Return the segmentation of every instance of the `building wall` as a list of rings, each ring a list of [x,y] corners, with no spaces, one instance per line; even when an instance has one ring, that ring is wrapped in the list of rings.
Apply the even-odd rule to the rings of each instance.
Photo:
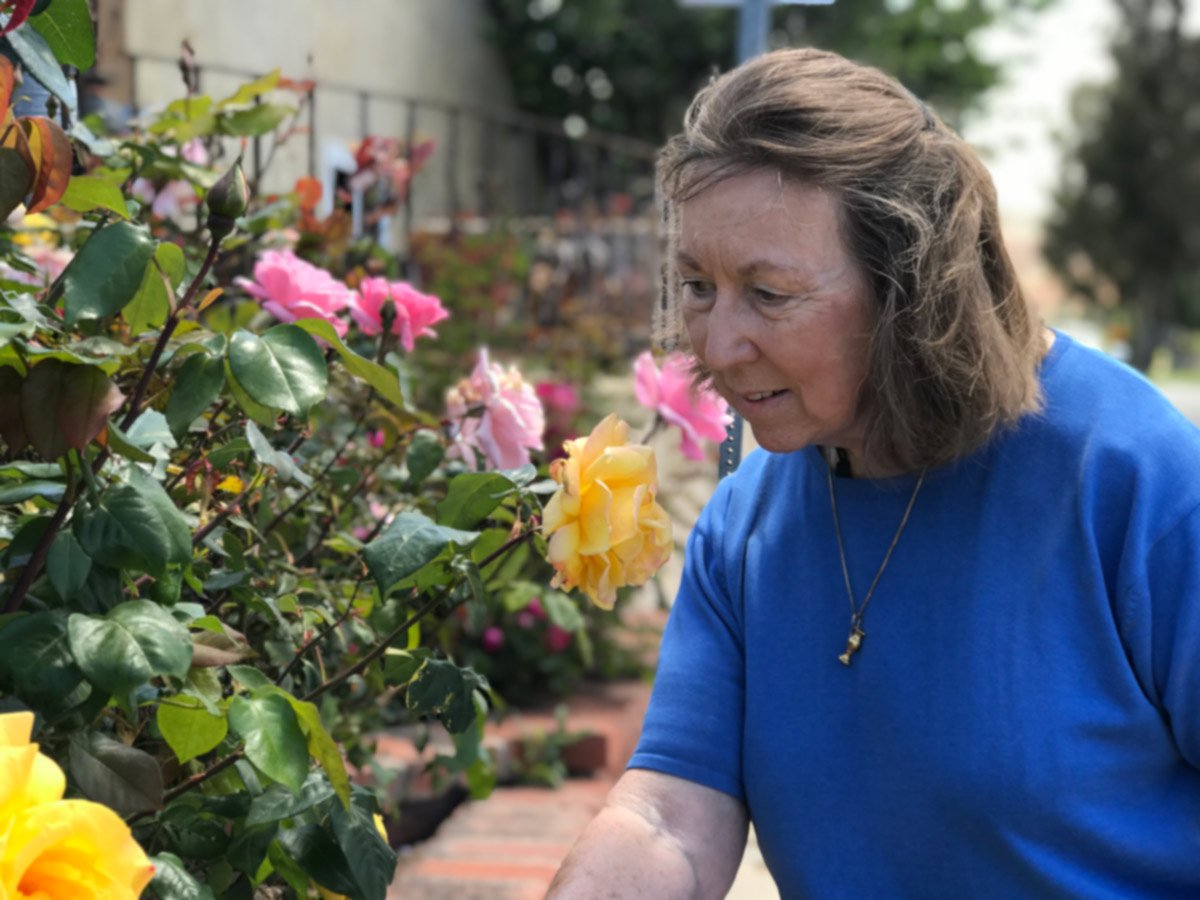
[[[364,100],[357,91],[397,95],[437,104],[504,109],[512,107],[511,93],[500,62],[482,33],[487,21],[483,0],[95,0],[102,33],[101,72],[141,111],[157,109],[184,94],[176,59],[183,41],[188,42],[202,71],[201,91],[218,98],[232,92],[246,78],[218,71],[225,67],[260,74],[278,67],[287,78],[315,80],[318,156],[329,157],[335,145],[345,146],[367,134],[403,137],[408,113],[406,103],[374,97]],[[461,203],[469,209],[479,190],[478,162],[487,147],[484,131],[467,113],[459,118],[457,147],[459,162],[453,179],[449,173],[450,127],[447,113],[421,104],[416,121],[418,139],[433,138],[439,147],[416,185],[417,205],[427,214],[447,204],[453,183]],[[308,167],[308,140],[302,133],[281,146],[263,184],[267,191],[286,190]],[[277,99],[294,102],[294,95],[283,94]]]

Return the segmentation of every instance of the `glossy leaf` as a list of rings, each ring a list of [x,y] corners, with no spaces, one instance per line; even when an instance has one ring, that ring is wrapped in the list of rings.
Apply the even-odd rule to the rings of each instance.
[[[246,757],[262,772],[273,780],[287,786],[295,795],[299,793],[308,774],[308,753],[306,740],[289,702],[277,693],[267,690],[247,696],[241,695],[234,697],[230,704],[228,716],[230,725],[245,742]]]
[[[253,137],[265,135],[273,131],[296,111],[292,107],[276,104],[266,103],[226,115],[217,119],[217,129],[219,133],[232,136]]]
[[[64,601],[71,601],[86,583],[92,566],[92,560],[83,549],[71,531],[61,531],[55,538],[48,555],[46,563],[46,571],[55,590]]]
[[[451,480],[446,498],[437,506],[437,517],[440,524],[455,528],[473,528],[481,522],[513,492],[515,485],[507,477],[494,473],[463,473]]]
[[[191,535],[187,523],[169,496],[157,482],[137,469],[132,469],[127,483],[111,487],[102,494],[97,508],[77,514],[74,529],[83,547],[93,559],[118,568],[131,568],[157,575],[170,563],[187,564],[191,559]]]
[[[325,776],[317,772],[313,772],[308,775],[298,796],[292,793],[281,785],[273,785],[254,799],[245,821],[247,827],[276,822],[286,818],[291,818],[333,798],[335,794],[333,787]]]
[[[183,679],[191,664],[192,646],[186,628],[161,607],[151,601],[133,600],[116,606],[104,617],[73,614],[68,619],[68,632],[72,653],[88,679],[112,694],[123,695],[158,675],[169,675]]]
[[[180,368],[166,408],[166,420],[171,431],[178,440],[186,433],[190,424],[216,401],[225,385],[225,367],[223,359],[211,357],[206,353],[198,353],[189,357]]]
[[[238,406],[254,423],[266,428],[274,428],[281,411],[267,407],[255,401],[240,385],[234,375],[228,359],[224,359],[226,382],[229,390]]]
[[[74,119],[76,114],[75,93],[60,64],[44,38],[27,25],[6,34],[9,45],[25,68],[41,84],[67,106]]]
[[[371,814],[355,803],[348,810],[334,806],[331,818],[336,841],[346,860],[356,887],[356,895],[365,898],[386,896],[395,871],[397,856],[376,828]]]
[[[252,105],[256,98],[275,89],[279,82],[281,73],[278,68],[253,81],[240,85],[235,93],[217,102],[214,108],[221,109],[232,107],[243,107]]]
[[[379,537],[366,546],[363,554],[369,570],[381,593],[385,593],[398,582],[416,572],[434,559],[452,542],[465,547],[478,538],[480,532],[459,530],[438,525],[422,514],[409,512],[398,515]]]
[[[99,209],[112,212],[124,219],[129,219],[129,211],[119,186],[102,177],[89,175],[79,175],[71,178],[61,198],[62,205],[78,212],[88,212]]]
[[[435,433],[422,429],[414,434],[405,456],[405,461],[411,482],[417,486],[434,471],[444,458],[445,449]]]
[[[280,409],[295,415],[302,415],[324,398],[328,384],[328,373],[324,357],[314,340],[302,329],[294,325],[279,325],[259,336],[244,330],[237,331],[230,340],[228,358],[232,372],[237,382],[254,401],[265,407]]]
[[[215,900],[212,890],[192,876],[178,856],[170,853],[160,853],[151,858],[156,872],[149,886],[157,900]]]
[[[59,500],[65,492],[66,485],[58,481],[30,480],[7,486],[0,487],[0,506],[20,503],[34,497],[42,497],[48,500],[55,501]]]
[[[226,717],[211,714],[200,699],[183,694],[160,700],[156,712],[157,725],[165,740],[181,763],[185,763],[216,748],[225,737],[228,730]]]
[[[34,366],[21,384],[20,399],[24,426],[29,439],[45,459],[57,459],[70,448],[81,450],[91,442],[105,426],[108,416],[120,407],[124,396],[100,369],[94,366],[74,365],[54,359],[46,359]]]
[[[154,260],[157,265],[169,279],[172,287],[177,287],[181,284],[186,268],[186,261],[184,253],[179,245],[164,240],[157,245],[154,255]]]
[[[12,621],[0,629],[0,643],[5,649],[0,655],[0,683],[10,687],[12,693],[34,709],[49,714],[67,709],[85,699],[90,689],[87,685],[70,649],[65,617],[51,612],[37,612]]]
[[[95,65],[95,32],[87,0],[54,0],[45,10],[29,20],[29,25],[43,37],[60,63],[73,66],[83,72]]]
[[[123,816],[144,812],[153,812],[162,808],[163,792],[162,774],[155,759],[144,751],[131,747],[97,732],[71,735],[69,754],[69,769],[73,781],[87,798],[108,806]]]
[[[145,269],[141,283],[134,295],[122,310],[122,314],[129,326],[130,334],[137,335],[152,329],[158,329],[164,324],[170,312],[170,296],[163,273],[151,262]]]
[[[7,219],[23,202],[32,184],[34,174],[27,163],[16,149],[9,147],[0,147],[0,221]]]
[[[280,832],[279,841],[283,848],[317,884],[328,891],[342,895],[359,897],[355,875],[333,835],[317,824],[290,828]]]
[[[72,325],[81,320],[114,316],[136,295],[155,250],[155,244],[147,229],[127,222],[115,222],[93,233],[65,269],[52,302],[60,292],[65,298],[64,309],[66,324]]]
[[[343,806],[348,807],[350,803],[350,782],[340,750],[326,730],[321,720],[316,706],[309,702],[301,701],[283,691],[279,692],[291,705],[301,729],[305,736],[310,756],[322,767]]]
[[[318,337],[334,348],[346,370],[372,387],[387,401],[397,407],[402,408],[406,405],[396,376],[386,368],[353,352],[345,344],[339,337],[330,323],[322,319],[309,318],[296,321],[294,326]]]
[[[407,686],[405,703],[407,708],[418,713],[436,715],[451,733],[461,733],[474,724],[476,712],[473,694],[476,689],[486,689],[486,681],[472,669],[463,669],[446,660],[427,659]]]
[[[169,427],[164,414],[155,409],[144,409],[126,431],[128,440],[140,448],[147,449],[159,444],[168,449],[177,448],[177,442]]]

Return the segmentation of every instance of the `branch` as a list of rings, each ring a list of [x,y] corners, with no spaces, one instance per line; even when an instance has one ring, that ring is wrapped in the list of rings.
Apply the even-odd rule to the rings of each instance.
[[[44,563],[54,539],[74,504],[78,496],[76,479],[72,478],[48,525],[42,534],[9,597],[3,610],[5,614],[13,613],[19,610],[28,591]]]
[[[353,605],[362,583],[366,576],[366,572],[362,572],[356,582],[352,593],[346,604],[345,610],[332,622],[297,650],[293,658],[274,681],[278,686],[299,663],[305,654],[313,645],[322,641],[331,633],[348,619],[353,609]]]

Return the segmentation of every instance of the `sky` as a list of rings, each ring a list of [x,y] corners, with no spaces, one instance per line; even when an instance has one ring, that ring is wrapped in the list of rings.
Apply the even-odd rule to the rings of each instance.
[[[1082,83],[1105,81],[1112,73],[1107,47],[1116,23],[1110,0],[1059,0],[1050,10],[1028,17],[1026,24],[995,28],[980,37],[980,51],[996,60],[1015,60],[1007,66],[1007,83],[991,92],[980,110],[964,124],[963,135],[983,152],[997,186],[1000,203],[1006,219],[1035,229],[1050,209],[1052,190],[1059,180],[1063,154],[1055,135],[1070,134],[1069,102],[1073,89]],[[1200,30],[1200,0],[1187,0],[1188,30]]]

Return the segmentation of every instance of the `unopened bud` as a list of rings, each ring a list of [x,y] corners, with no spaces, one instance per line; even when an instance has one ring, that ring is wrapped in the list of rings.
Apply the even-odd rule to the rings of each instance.
[[[214,239],[220,240],[233,231],[237,218],[245,214],[249,201],[249,190],[239,157],[232,167],[209,189],[205,202],[209,210],[207,226]]]

